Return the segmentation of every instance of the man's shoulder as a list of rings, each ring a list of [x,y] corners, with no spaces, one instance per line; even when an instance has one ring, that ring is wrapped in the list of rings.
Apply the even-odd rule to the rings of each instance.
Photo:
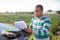
[[[40,19],[42,20],[51,19],[47,16],[44,16]]]

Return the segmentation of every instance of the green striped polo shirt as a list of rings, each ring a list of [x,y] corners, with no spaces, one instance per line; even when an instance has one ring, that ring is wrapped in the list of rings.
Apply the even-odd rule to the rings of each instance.
[[[32,20],[30,24],[30,28],[32,29],[32,33],[34,34],[35,38],[44,39],[44,38],[48,38],[49,37],[50,25],[50,18],[49,18],[46,16],[42,16],[41,18],[37,18],[37,17],[32,18]]]

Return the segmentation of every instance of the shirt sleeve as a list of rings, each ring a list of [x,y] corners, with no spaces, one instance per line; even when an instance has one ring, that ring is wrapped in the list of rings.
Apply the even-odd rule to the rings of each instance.
[[[32,30],[33,26],[33,20],[32,18],[29,28],[31,28]]]
[[[48,19],[44,21],[43,28],[41,30],[37,29],[36,31],[36,29],[32,29],[33,34],[38,35],[38,34],[43,35],[49,34],[50,28],[50,19]]]

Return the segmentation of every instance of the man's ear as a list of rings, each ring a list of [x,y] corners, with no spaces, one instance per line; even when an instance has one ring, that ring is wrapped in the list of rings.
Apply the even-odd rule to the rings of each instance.
[[[42,9],[41,12],[42,13],[43,13]]]

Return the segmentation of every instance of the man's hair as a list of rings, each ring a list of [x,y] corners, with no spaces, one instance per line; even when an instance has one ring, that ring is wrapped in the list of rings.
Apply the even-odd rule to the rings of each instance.
[[[41,5],[36,5],[36,9],[37,8],[39,7],[42,11],[43,10],[43,6]]]

